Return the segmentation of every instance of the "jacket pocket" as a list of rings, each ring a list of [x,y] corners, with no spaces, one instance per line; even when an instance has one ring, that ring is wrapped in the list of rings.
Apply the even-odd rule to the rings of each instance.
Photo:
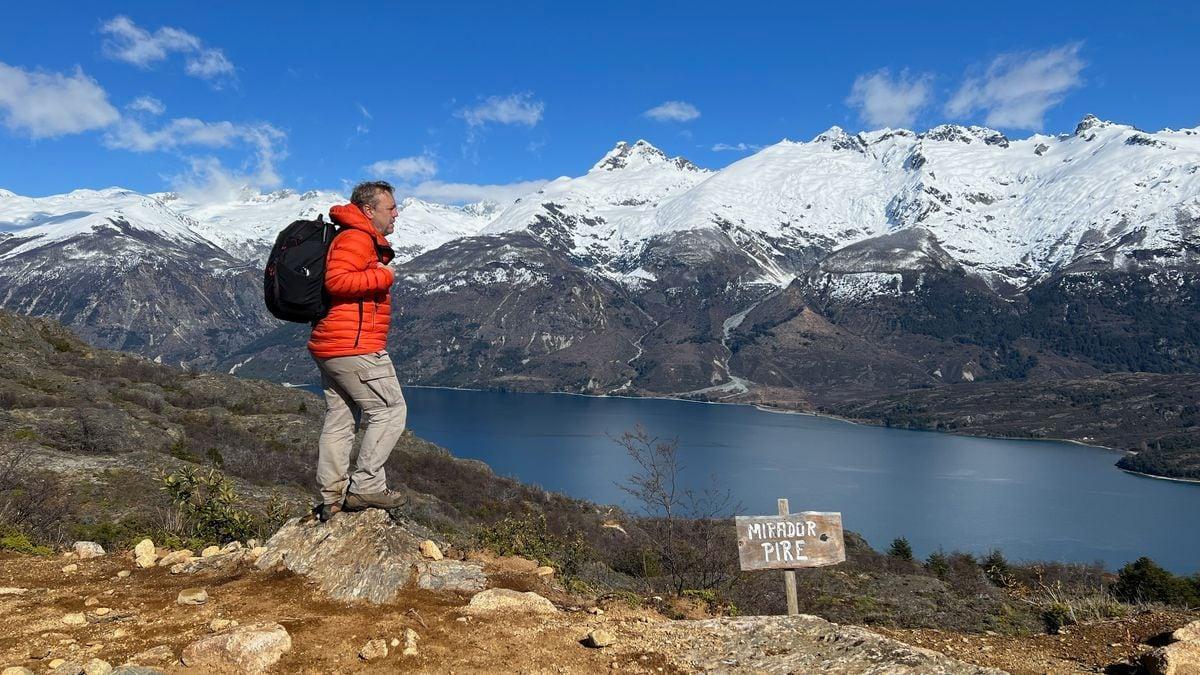
[[[385,364],[369,368],[358,373],[359,380],[388,406],[392,406],[404,400],[393,366]]]

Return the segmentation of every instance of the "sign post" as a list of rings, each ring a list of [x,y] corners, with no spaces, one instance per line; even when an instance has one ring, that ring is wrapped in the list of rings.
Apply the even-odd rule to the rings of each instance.
[[[845,561],[845,549],[840,512],[811,512],[789,513],[789,501],[782,497],[778,502],[778,516],[739,516],[735,518],[738,542],[740,567],[743,571],[767,569],[783,569],[789,616],[799,614],[795,569],[837,564]]]

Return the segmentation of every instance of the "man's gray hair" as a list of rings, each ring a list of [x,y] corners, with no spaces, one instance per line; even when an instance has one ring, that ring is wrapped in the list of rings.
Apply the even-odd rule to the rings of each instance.
[[[361,208],[368,206],[375,208],[379,197],[383,192],[394,193],[394,187],[385,181],[370,181],[358,184],[354,189],[351,196],[351,202],[355,205]]]

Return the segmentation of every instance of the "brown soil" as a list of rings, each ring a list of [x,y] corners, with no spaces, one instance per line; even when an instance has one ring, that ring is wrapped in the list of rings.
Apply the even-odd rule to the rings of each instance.
[[[665,620],[649,611],[614,607],[598,617],[543,582],[511,575],[521,591],[533,588],[567,610],[551,618],[514,616],[460,620],[466,598],[454,594],[411,591],[387,606],[329,601],[306,579],[287,572],[266,572],[245,568],[226,574],[171,575],[166,568],[136,569],[126,555],[111,555],[83,561],[4,554],[0,556],[0,587],[28,588],[24,595],[0,595],[0,666],[22,665],[43,673],[54,658],[83,662],[96,656],[116,666],[138,653],[163,644],[169,646],[177,659],[188,644],[209,633],[209,624],[214,618],[235,619],[242,625],[273,620],[286,627],[294,645],[276,667],[276,672],[394,672],[398,669],[443,672],[572,672],[608,670],[615,659],[623,672],[678,672],[658,655],[584,648],[579,642],[592,628]],[[359,650],[369,639],[403,640],[406,627],[419,633],[418,656],[401,656],[402,643],[385,658],[368,663],[358,657]],[[180,589],[203,586],[210,598],[202,607],[175,604]],[[89,624],[76,627],[61,623],[65,613],[88,613]],[[71,562],[80,565],[77,572],[66,574],[60,569]],[[113,610],[102,618],[93,615],[96,606]],[[133,570],[129,578],[116,578],[118,570]],[[99,605],[84,606],[88,597],[98,598]]]
[[[0,586],[29,589],[25,594],[0,596],[0,666],[22,665],[42,673],[56,657],[81,663],[95,656],[118,666],[142,651],[166,644],[177,659],[186,645],[209,633],[209,624],[214,618],[235,619],[242,625],[267,621],[280,622],[292,636],[293,646],[276,668],[277,672],[393,672],[399,669],[432,672],[592,672],[616,668],[620,672],[678,673],[672,653],[638,651],[639,626],[667,620],[650,609],[630,607],[621,602],[605,603],[603,614],[593,614],[592,602],[572,597],[517,569],[493,575],[492,581],[521,590],[536,590],[565,610],[553,617],[467,618],[461,610],[467,599],[457,594],[411,591],[386,606],[329,601],[312,583],[294,574],[242,568],[234,572],[173,575],[165,568],[136,569],[127,555],[111,555],[83,561],[4,554],[0,556]],[[929,630],[881,630],[885,635],[967,661],[1022,673],[1098,671],[1146,651],[1145,641],[1196,618],[1197,614],[1157,612],[1105,623],[1074,627],[1063,636],[1007,637],[959,634]],[[359,657],[359,650],[370,639],[403,640],[406,627],[419,633],[418,656],[402,656],[398,646],[385,658],[367,663]],[[594,628],[605,628],[622,638],[616,646],[590,650],[578,642]],[[203,606],[180,606],[175,601],[180,589],[203,586],[210,596]],[[66,613],[88,613],[87,626],[67,626],[60,621]],[[61,568],[73,562],[80,568],[65,574]],[[97,606],[111,609],[107,615],[95,616]],[[115,576],[125,568],[133,571],[126,579]]]
[[[1200,612],[1170,611],[1145,611],[1129,617],[1069,626],[1061,635],[997,636],[929,630],[875,629],[880,633],[912,645],[928,648],[967,662],[1006,670],[1017,675],[1052,673],[1102,672],[1113,673],[1135,673],[1138,660],[1141,655],[1163,644],[1162,639],[1172,631],[1200,617]]]

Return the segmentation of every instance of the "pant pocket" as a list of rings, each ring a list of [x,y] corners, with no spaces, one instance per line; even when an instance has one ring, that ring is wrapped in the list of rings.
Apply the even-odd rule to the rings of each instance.
[[[403,400],[401,389],[393,367],[389,365],[380,365],[359,372],[358,376],[361,382],[367,387],[389,407],[395,405]]]

